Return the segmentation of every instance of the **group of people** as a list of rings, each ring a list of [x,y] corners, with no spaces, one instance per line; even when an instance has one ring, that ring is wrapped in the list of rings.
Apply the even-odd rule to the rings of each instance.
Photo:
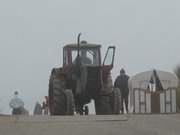
[[[48,96],[45,96],[45,101],[43,101],[42,105],[38,102],[36,102],[36,103],[33,114],[36,115],[48,115],[49,111],[48,107],[49,109],[49,103]]]
[[[25,109],[23,100],[21,98],[20,99],[18,95],[19,95],[18,91],[16,91],[14,92],[14,96],[11,100],[9,104],[10,108],[12,108],[12,115],[18,115],[25,114],[29,114],[27,110]],[[33,114],[36,115],[48,115],[49,111],[49,103],[48,96],[45,96],[45,100],[43,101],[42,105],[38,102],[36,102]]]

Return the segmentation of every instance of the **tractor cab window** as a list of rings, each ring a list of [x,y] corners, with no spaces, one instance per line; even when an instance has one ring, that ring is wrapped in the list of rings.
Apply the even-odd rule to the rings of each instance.
[[[72,50],[72,62],[76,62],[75,61],[77,57],[77,50]]]
[[[99,57],[98,50],[96,49],[80,49],[80,52],[79,52],[81,64],[86,65],[98,65],[99,63]],[[77,56],[77,52],[79,51],[76,50],[72,50],[72,63],[76,63]]]
[[[80,60],[82,64],[92,64],[93,59],[92,54],[88,52],[88,51],[83,49],[83,50],[80,51]]]
[[[106,53],[106,54],[103,64],[104,66],[108,66],[113,65],[114,60],[114,56],[115,48],[113,47],[109,47]]]

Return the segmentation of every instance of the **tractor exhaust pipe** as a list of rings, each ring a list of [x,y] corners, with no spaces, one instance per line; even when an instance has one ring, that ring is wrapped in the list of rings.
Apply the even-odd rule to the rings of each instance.
[[[77,59],[76,63],[77,69],[77,74],[79,77],[80,73],[80,64],[81,66],[80,57],[80,39],[81,33],[78,34],[77,43],[77,50],[78,48],[77,52],[78,50],[77,55],[76,61]]]
[[[78,55],[77,53],[78,57],[80,56],[79,51],[80,53],[80,39],[81,33],[78,34],[77,42],[78,50]]]

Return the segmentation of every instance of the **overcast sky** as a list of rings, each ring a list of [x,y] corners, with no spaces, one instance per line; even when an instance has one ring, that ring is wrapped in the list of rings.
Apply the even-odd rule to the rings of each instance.
[[[113,80],[119,73],[119,68],[124,67],[130,76],[143,71],[150,70],[154,68],[172,72],[174,67],[180,62],[180,7],[179,9],[180,2],[177,0],[0,0],[0,85],[0,111],[3,113],[10,113],[10,109],[8,105],[9,101],[13,95],[14,90],[18,90],[25,103],[26,108],[32,112],[32,110],[36,101],[42,102],[43,97],[48,93],[48,83],[50,72],[53,67],[58,67],[62,65],[62,46],[69,43],[75,42],[79,32],[82,32],[82,39],[92,43],[97,43],[102,45],[103,55],[109,45],[115,45],[117,49],[116,51],[115,66],[112,72]]]

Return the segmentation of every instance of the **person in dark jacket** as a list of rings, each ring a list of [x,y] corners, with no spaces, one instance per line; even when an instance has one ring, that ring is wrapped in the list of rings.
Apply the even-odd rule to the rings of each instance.
[[[34,110],[34,115],[42,115],[42,107],[40,103],[38,102],[36,102]]]
[[[119,88],[121,92],[121,113],[125,113],[124,112],[123,102],[125,102],[126,113],[127,112],[128,114],[128,101],[129,91],[128,84],[129,76],[127,75],[126,74],[124,69],[123,68],[120,70],[120,74],[116,79],[114,85],[115,88]]]

